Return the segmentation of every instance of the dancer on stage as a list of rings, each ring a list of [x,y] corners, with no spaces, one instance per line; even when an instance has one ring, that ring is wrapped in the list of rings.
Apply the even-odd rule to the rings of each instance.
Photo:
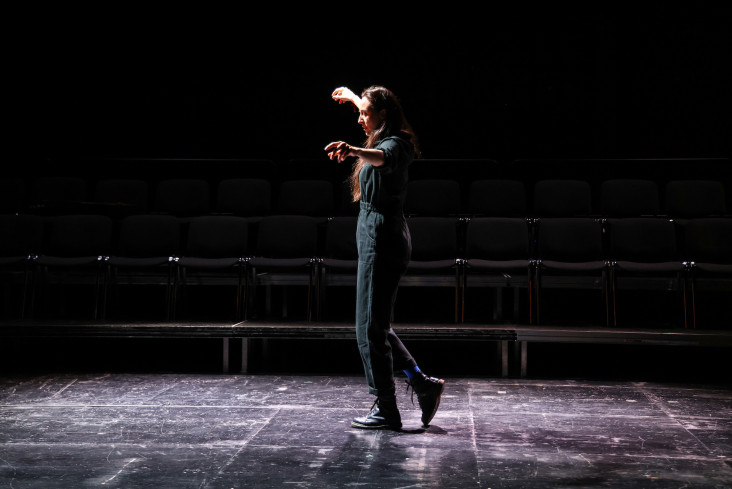
[[[337,88],[331,96],[340,103],[352,102],[359,111],[358,121],[367,136],[363,147],[356,147],[342,141],[332,142],[324,148],[331,160],[342,162],[349,157],[357,157],[350,180],[353,200],[360,202],[357,232],[358,260],[356,308],[356,335],[370,393],[377,397],[369,415],[352,419],[352,427],[370,429],[400,429],[402,425],[395,394],[394,365],[403,370],[408,378],[407,383],[417,395],[422,414],[421,419],[424,426],[428,426],[437,411],[444,385],[444,380],[426,376],[418,367],[416,362],[391,328],[390,320],[399,282],[409,263],[411,252],[411,238],[403,212],[409,165],[419,152],[416,136],[404,116],[400,102],[390,90],[380,86],[372,86],[363,91],[360,97],[346,87]]]

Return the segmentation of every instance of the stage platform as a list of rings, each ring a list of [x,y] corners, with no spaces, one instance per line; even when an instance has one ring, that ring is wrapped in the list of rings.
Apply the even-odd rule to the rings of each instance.
[[[690,367],[693,360],[688,351],[703,349],[710,351],[710,357],[728,358],[727,348],[732,347],[732,330],[661,329],[639,328],[612,328],[587,325],[558,325],[536,326],[516,324],[437,323],[396,323],[392,326],[401,339],[411,342],[418,341],[438,342],[442,345],[493,344],[497,352],[496,371],[506,378],[513,372],[522,377],[527,377],[529,344],[572,344],[590,346],[604,345],[677,348],[684,350],[683,355]],[[222,340],[220,351],[221,370],[225,373],[234,372],[246,373],[250,371],[249,358],[253,352],[249,340],[332,341],[355,341],[355,331],[353,322],[268,321],[214,322],[131,322],[23,320],[19,321],[0,321],[0,340],[21,340],[61,342],[71,340],[93,339],[120,340],[129,339],[146,340]],[[490,348],[481,348],[478,356],[472,358],[473,365],[479,364],[490,355]],[[706,373],[715,376],[726,375],[727,369],[720,372],[718,367],[711,363]],[[160,344],[160,351],[153,353],[161,357],[172,348],[171,344]],[[114,350],[126,348],[120,343],[110,345]],[[235,350],[237,361],[232,361],[229,356]],[[33,349],[26,346],[29,355],[33,355]],[[15,349],[11,347],[10,355],[17,355]],[[263,349],[261,343],[254,348]],[[81,355],[89,354],[82,349]]]
[[[419,413],[399,385],[398,400],[405,426],[403,431],[366,431],[350,428],[350,418],[367,413],[372,403],[361,375],[316,375],[136,373],[100,373],[76,374],[7,374],[0,376],[0,487],[49,489],[94,487],[145,488],[407,488],[688,487],[720,488],[732,486],[732,389],[715,385],[664,383],[448,377],[440,410],[429,428],[420,427]]]

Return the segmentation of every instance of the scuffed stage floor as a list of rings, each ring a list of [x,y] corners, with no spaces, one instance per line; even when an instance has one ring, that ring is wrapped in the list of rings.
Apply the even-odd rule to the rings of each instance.
[[[113,374],[99,375],[0,376],[0,487],[15,488],[301,488],[415,488],[682,487],[729,487],[732,483],[732,391],[721,387],[671,384],[476,378],[448,378],[441,408],[429,428],[421,430],[418,411],[399,385],[399,403],[405,425],[404,432],[354,430],[349,419],[367,413],[372,403],[361,376],[192,375],[188,374]]]

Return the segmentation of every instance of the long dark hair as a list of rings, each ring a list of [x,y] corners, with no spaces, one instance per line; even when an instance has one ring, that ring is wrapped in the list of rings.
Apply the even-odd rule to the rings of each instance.
[[[394,93],[382,86],[372,86],[362,91],[361,98],[368,100],[373,112],[379,112],[385,109],[385,117],[379,126],[369,134],[364,144],[365,148],[372,149],[378,142],[387,137],[395,135],[403,131],[411,136],[411,141],[414,147],[416,158],[421,156],[416,135],[404,116],[402,106]],[[359,175],[366,161],[360,158],[353,164],[353,170],[349,179],[352,197],[354,202],[359,201],[361,193]]]

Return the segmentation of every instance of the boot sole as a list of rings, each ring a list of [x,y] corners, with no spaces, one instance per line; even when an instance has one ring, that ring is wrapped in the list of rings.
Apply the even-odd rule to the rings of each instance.
[[[375,430],[383,429],[400,430],[402,427],[402,425],[386,425],[388,424],[380,425],[371,425],[363,424],[352,421],[351,423],[351,427],[362,429],[366,429]]]

